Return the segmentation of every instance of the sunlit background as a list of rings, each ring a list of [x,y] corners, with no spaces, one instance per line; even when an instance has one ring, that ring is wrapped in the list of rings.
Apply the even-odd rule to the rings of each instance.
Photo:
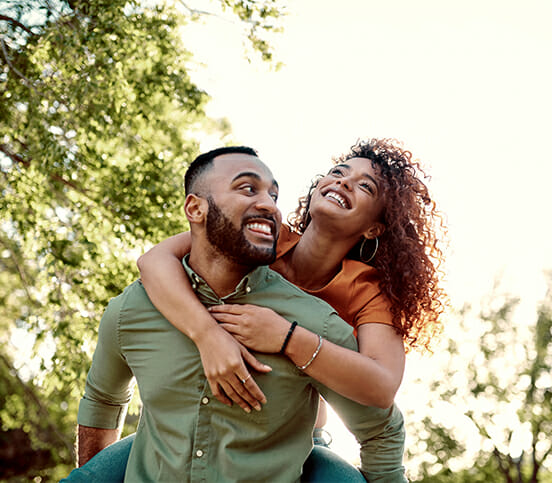
[[[239,26],[215,17],[187,28],[184,36],[198,63],[195,76],[213,97],[207,111],[214,117],[226,117],[232,123],[234,141],[255,147],[274,172],[281,186],[279,205],[285,215],[294,209],[297,197],[304,193],[312,177],[330,167],[331,157],[348,149],[358,138],[389,137],[400,139],[428,170],[430,190],[448,220],[450,249],[447,254],[447,286],[454,306],[476,302],[490,292],[497,278],[503,289],[521,297],[518,321],[533,320],[535,305],[544,295],[543,269],[552,268],[552,234],[550,208],[552,110],[551,3],[546,1],[376,1],[348,0],[341,2],[305,0],[289,3],[283,34],[274,37],[277,58],[284,65],[276,72],[263,63],[245,60]],[[422,360],[415,354],[409,357],[406,377],[398,399],[399,405],[426,415],[427,395],[425,388],[412,383],[412,375],[425,371],[429,377],[439,373],[439,355]],[[333,450],[354,461],[358,452],[354,440],[333,417],[327,427],[334,436]],[[455,419],[469,438],[477,438],[475,428],[466,427],[462,418],[463,409],[443,406],[436,419]],[[216,145],[207,137],[202,146],[206,150]],[[454,335],[455,325],[446,328]]]

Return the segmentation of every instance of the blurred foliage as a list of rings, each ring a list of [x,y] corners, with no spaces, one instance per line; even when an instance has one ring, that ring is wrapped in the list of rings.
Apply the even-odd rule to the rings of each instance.
[[[430,416],[421,419],[414,414],[409,417],[411,424],[409,431],[418,441],[408,449],[409,459],[416,464],[414,470],[420,482],[506,482],[511,483],[548,482],[552,481],[552,337],[552,274],[548,274],[548,292],[537,310],[536,322],[525,320],[517,323],[514,316],[517,300],[507,295],[492,294],[477,314],[468,306],[459,312],[459,336],[449,339],[442,351],[441,372],[435,380],[430,381],[428,400]],[[462,469],[470,460],[473,465],[468,469]]]
[[[47,469],[55,465],[72,465],[77,408],[94,345],[99,318],[109,299],[138,276],[134,258],[149,244],[186,228],[182,208],[184,171],[198,151],[198,133],[215,130],[221,138],[230,131],[227,122],[208,119],[203,110],[208,97],[189,77],[192,54],[183,47],[179,35],[186,22],[201,17],[202,13],[159,2],[55,0],[1,1],[0,10],[0,316],[0,477],[58,479],[69,466]],[[219,0],[218,6],[246,25],[252,45],[266,59],[272,59],[271,46],[263,40],[262,31],[274,29],[281,13],[275,0],[251,1]],[[33,450],[34,460],[22,451],[27,445]],[[18,463],[34,467],[27,470]],[[35,456],[44,451],[43,459]]]

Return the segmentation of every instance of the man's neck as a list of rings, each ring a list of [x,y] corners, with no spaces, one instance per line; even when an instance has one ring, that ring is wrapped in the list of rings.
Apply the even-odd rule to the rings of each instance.
[[[188,262],[190,267],[196,273],[208,284],[218,297],[223,297],[233,292],[241,280],[251,271],[251,267],[238,264],[232,261],[215,250],[211,247],[194,247],[193,243]]]

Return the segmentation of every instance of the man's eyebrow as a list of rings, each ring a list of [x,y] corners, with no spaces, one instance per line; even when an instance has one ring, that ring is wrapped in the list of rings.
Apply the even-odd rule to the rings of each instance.
[[[260,175],[258,173],[254,172],[250,172],[246,171],[247,172],[242,172],[237,174],[232,180],[232,183],[239,179],[243,177],[251,177],[259,181],[263,180],[262,179]],[[275,179],[272,180],[272,185],[279,189],[279,185]]]

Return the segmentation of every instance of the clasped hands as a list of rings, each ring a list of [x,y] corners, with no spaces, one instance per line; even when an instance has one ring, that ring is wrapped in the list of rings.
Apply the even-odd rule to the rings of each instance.
[[[261,362],[250,353],[248,349],[268,353],[275,353],[279,352],[290,326],[288,321],[270,309],[251,305],[226,304],[210,307],[209,312],[220,323],[211,329],[196,341],[200,354],[205,374],[213,394],[219,401],[230,406],[234,402],[248,413],[252,409],[261,410],[261,404],[267,403],[265,396],[251,375],[249,368],[262,373],[270,372],[271,368]]]

